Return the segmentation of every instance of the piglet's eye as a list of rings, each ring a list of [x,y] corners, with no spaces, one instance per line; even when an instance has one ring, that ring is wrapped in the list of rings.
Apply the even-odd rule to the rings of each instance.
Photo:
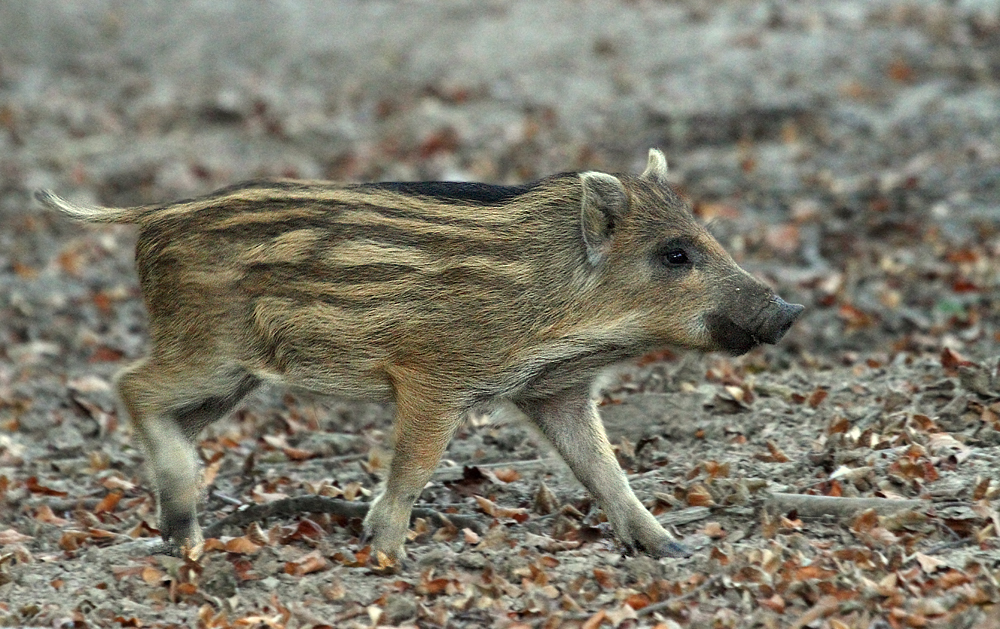
[[[673,248],[666,251],[663,255],[664,262],[669,265],[686,265],[690,263],[687,253],[682,248]]]

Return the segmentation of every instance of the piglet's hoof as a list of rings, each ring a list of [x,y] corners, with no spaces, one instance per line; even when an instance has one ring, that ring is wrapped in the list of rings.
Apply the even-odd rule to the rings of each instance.
[[[657,558],[686,558],[691,556],[695,553],[691,548],[672,539],[664,539],[653,546],[644,548],[645,552],[651,556]]]

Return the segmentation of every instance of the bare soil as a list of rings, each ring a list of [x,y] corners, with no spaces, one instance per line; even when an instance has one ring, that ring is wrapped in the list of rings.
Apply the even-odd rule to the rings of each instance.
[[[77,0],[0,4],[0,626],[97,627],[830,627],[1000,627],[1000,37],[1000,3],[993,1],[639,1],[216,2],[130,3]],[[532,431],[508,418],[472,418],[417,504],[431,511],[414,523],[407,566],[389,575],[367,565],[356,515],[288,512],[226,528],[197,563],[155,553],[155,504],[126,420],[117,412],[110,377],[146,350],[146,321],[132,264],[134,229],[74,225],[35,206],[31,190],[48,186],[73,199],[116,205],[184,198],[255,176],[284,176],[355,180],[459,179],[515,183],[563,170],[639,171],[651,145],[667,152],[673,180],[738,261],[808,310],[782,342],[738,358],[662,352],[609,372],[598,391],[607,428],[638,495],[697,552],[687,560],[624,556],[583,489]],[[201,436],[206,473],[204,523],[210,526],[244,506],[313,495],[368,502],[386,465],[391,408],[266,391]]]

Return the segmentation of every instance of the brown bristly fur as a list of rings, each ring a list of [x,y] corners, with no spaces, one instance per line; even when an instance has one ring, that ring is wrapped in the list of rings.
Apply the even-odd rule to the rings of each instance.
[[[151,354],[117,376],[119,392],[146,453],[159,496],[161,533],[187,553],[196,553],[202,539],[196,520],[197,484],[193,440],[203,427],[226,414],[262,382],[278,382],[317,393],[396,402],[395,452],[387,482],[364,523],[374,549],[391,558],[400,558],[411,507],[463,418],[473,409],[517,408],[535,422],[606,511],[613,527],[626,546],[665,556],[683,552],[634,496],[615,460],[590,395],[590,385],[600,368],[664,345],[745,351],[764,337],[778,338],[797,313],[782,315],[772,292],[739,268],[665,183],[666,162],[652,150],[648,169],[640,177],[589,172],[557,175],[516,189],[470,184],[337,184],[309,181],[257,181],[230,187],[204,197],[163,205],[110,209],[75,206],[45,191],[36,196],[45,204],[80,220],[138,223],[137,270],[150,317]],[[690,253],[689,264],[667,264],[664,250]]]

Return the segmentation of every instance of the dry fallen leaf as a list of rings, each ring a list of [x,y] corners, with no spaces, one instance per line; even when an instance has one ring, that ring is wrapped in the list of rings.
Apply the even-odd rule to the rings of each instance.
[[[11,544],[22,543],[30,541],[34,539],[33,537],[23,534],[13,529],[9,529],[0,531],[0,546]]]
[[[326,558],[322,556],[318,550],[314,550],[294,561],[286,562],[283,573],[295,576],[301,576],[325,569],[330,565]],[[382,563],[380,556],[380,565]]]
[[[108,494],[97,504],[93,510],[94,514],[110,513],[115,510],[123,495],[120,491],[113,491]]]
[[[237,554],[252,554],[258,552],[261,548],[261,546],[255,543],[246,536],[241,536],[224,541],[224,548],[226,552]]]
[[[512,518],[519,522],[523,522],[528,519],[529,513],[527,509],[519,508],[509,508],[501,507],[488,499],[477,495],[474,497],[482,511],[488,515],[495,518]]]
[[[64,526],[70,523],[70,521],[56,516],[50,507],[46,505],[43,505],[37,509],[34,516],[37,521],[55,525],[56,526]]]
[[[686,496],[686,501],[689,506],[697,506],[710,507],[716,504],[708,489],[703,484],[695,484],[688,488]]]
[[[464,540],[466,544],[473,545],[477,544],[481,541],[481,537],[475,532],[468,528],[463,528],[462,532],[464,536]]]
[[[923,553],[918,552],[914,554],[914,556],[924,572],[929,575],[940,569],[947,567],[947,564],[943,561],[932,556],[927,555]]]
[[[547,515],[555,512],[559,510],[560,504],[556,496],[543,481],[535,495],[533,506],[535,512],[541,515]]]

